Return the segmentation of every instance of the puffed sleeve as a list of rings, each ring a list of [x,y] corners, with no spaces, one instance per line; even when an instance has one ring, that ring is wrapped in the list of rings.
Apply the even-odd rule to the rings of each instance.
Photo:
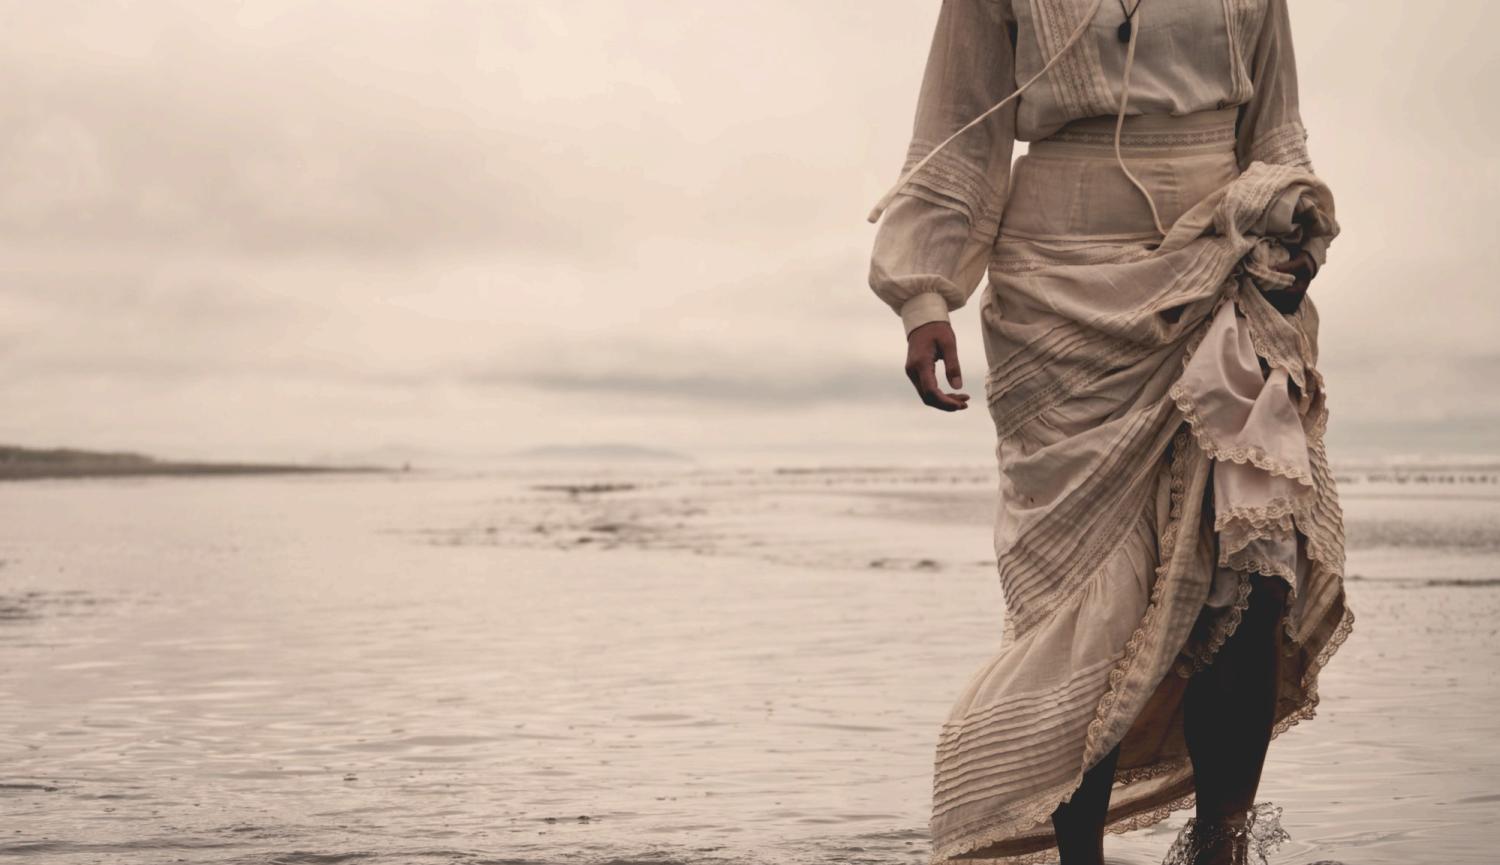
[[[906,333],[927,322],[944,320],[970,297],[985,272],[989,251],[997,234],[1008,182],[1015,132],[1016,105],[1013,101],[947,145],[903,187],[884,214],[874,241],[869,278],[872,290],[901,316]],[[905,169],[909,169],[957,130],[1016,90],[1009,4],[995,0],[944,0],[923,77]]]

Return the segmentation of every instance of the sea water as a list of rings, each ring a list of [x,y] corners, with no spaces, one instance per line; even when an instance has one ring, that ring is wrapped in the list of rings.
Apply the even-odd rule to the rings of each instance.
[[[914,863],[923,862],[936,728],[968,675],[1000,645],[1002,607],[990,544],[993,472],[975,469],[615,470],[610,471],[48,481],[0,485],[0,857],[43,863]],[[1322,676],[1320,713],[1274,743],[1262,788],[1291,836],[1271,862],[1490,863],[1500,774],[1500,489],[1490,475],[1365,472],[1344,476],[1355,633]],[[1187,814],[1107,843],[1112,863],[1160,863]]]

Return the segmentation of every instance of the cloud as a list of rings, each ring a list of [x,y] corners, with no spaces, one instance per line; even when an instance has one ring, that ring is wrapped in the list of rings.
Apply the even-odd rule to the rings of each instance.
[[[691,404],[710,403],[766,408],[811,404],[889,402],[909,396],[912,390],[894,363],[886,367],[845,362],[806,367],[795,362],[760,361],[754,354],[710,356],[693,352],[669,360],[660,357],[661,352],[635,352],[630,354],[608,351],[604,363],[578,364],[564,359],[552,366],[527,367],[507,366],[492,371],[464,376],[464,381],[485,386],[496,385],[535,389],[567,395],[641,397]]]
[[[62,0],[16,7],[0,32],[0,269],[0,357],[6,364],[0,438],[254,456],[328,452],[330,442],[417,442],[473,454],[566,439],[640,440],[680,448],[872,449],[987,460],[991,444],[982,410],[944,419],[916,405],[902,374],[900,324],[865,288],[869,204],[896,175],[936,4],[847,0],[706,4],[694,0],[373,4],[341,0],[116,4]],[[1435,16],[1394,0],[1371,5],[1303,4],[1294,9],[1304,106],[1315,161],[1336,192],[1344,230],[1315,289],[1323,320],[1323,364],[1333,385],[1334,435],[1410,448],[1433,447],[1489,447],[1500,308],[1489,295],[1500,252],[1487,236],[1500,195],[1500,165],[1486,147],[1497,121],[1472,82],[1492,80],[1498,61],[1482,40],[1500,24],[1500,6],[1466,0]],[[973,308],[955,317],[968,380],[978,382],[984,365]]]

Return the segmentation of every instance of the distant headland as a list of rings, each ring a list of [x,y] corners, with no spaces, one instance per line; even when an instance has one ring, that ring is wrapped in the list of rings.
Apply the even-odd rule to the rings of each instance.
[[[509,456],[515,459],[560,461],[657,462],[692,463],[692,457],[679,452],[631,444],[615,443],[585,445],[554,445],[534,447],[511,452]]]
[[[92,451],[66,448],[40,449],[0,444],[0,481],[64,478],[135,476],[221,476],[244,475],[354,473],[388,472],[392,469],[374,466],[346,466],[264,463],[178,461],[157,459],[140,453]]]

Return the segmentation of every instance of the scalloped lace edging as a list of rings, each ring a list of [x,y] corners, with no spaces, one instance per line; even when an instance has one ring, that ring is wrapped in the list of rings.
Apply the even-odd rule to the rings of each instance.
[[[1055,860],[1055,844],[1044,849],[1014,856],[974,857],[968,855],[1013,837],[1017,832],[1040,825],[1082,782],[1083,771],[1079,771],[1076,778],[1030,799],[1024,807],[1024,817],[1009,820],[970,837],[935,848],[929,859],[930,865],[953,865],[956,861],[969,865],[1040,865]],[[1120,816],[1106,825],[1105,830],[1111,834],[1122,834],[1156,825],[1176,812],[1196,805],[1196,792],[1190,792],[1162,804]],[[1277,722],[1270,733],[1273,740],[1303,721],[1314,718],[1320,698],[1316,686],[1315,667],[1302,704]],[[1155,777],[1191,767],[1186,760],[1177,759],[1122,773],[1126,783]],[[1318,657],[1326,661],[1346,639],[1352,628],[1352,615],[1346,612],[1329,644]]]
[[[1237,562],[1259,563],[1245,552],[1255,541],[1287,539],[1291,537],[1294,525],[1285,525],[1278,527],[1268,527],[1261,529],[1234,524],[1218,532],[1221,553],[1217,562],[1220,566],[1269,574],[1274,572],[1260,570],[1247,566],[1242,567],[1235,564]],[[1274,573],[1292,579],[1289,566],[1279,565]]]
[[[1237,594],[1233,604],[1214,623],[1208,638],[1199,649],[1188,658],[1179,659],[1175,669],[1179,677],[1188,678],[1209,667],[1219,651],[1237,630],[1249,605],[1253,587],[1248,573],[1240,572],[1238,576]]]
[[[930,858],[931,865],[952,865],[956,860],[971,865],[1039,865],[1054,860],[1055,846],[1015,856],[971,857],[966,855],[1012,838],[1016,833],[1040,825],[1081,783],[1084,771],[1081,767],[1071,780],[1030,798],[1019,809],[1019,816],[990,827],[984,831],[935,849]],[[1302,685],[1304,692],[1301,704],[1275,723],[1271,732],[1273,740],[1303,721],[1314,718],[1320,701],[1317,678],[1319,673],[1352,633],[1354,614],[1345,607],[1337,626],[1303,678]],[[1195,805],[1195,793],[1190,792],[1166,803],[1121,816],[1107,824],[1106,832],[1121,834],[1154,825],[1166,819],[1174,812]],[[1116,773],[1118,783],[1131,783],[1187,769],[1191,780],[1190,763],[1179,758]]]
[[[967,855],[1014,837],[1018,831],[1036,826],[1049,819],[1052,813],[1082,781],[1082,771],[1077,779],[1028,801],[1024,819],[1029,821],[1022,825],[1023,817],[990,828],[979,834],[934,850],[929,860],[934,865],[961,862],[971,865],[1039,865],[1055,860],[1055,843],[1041,850],[1009,856],[975,857]],[[1195,793],[1189,793],[1165,803],[1120,816],[1106,825],[1105,832],[1121,834],[1154,825],[1168,818],[1174,812],[1195,805]],[[1173,768],[1182,768],[1179,760],[1173,763]],[[1046,802],[1039,806],[1033,806],[1037,802]]]
[[[1312,685],[1316,687],[1316,673],[1321,670],[1344,643],[1352,632],[1355,621],[1355,617],[1352,611],[1345,606],[1339,622],[1328,641],[1315,659],[1313,668],[1309,672]],[[1308,684],[1305,678],[1304,687]]]
[[[1311,489],[1298,498],[1276,497],[1263,506],[1253,506],[1243,505],[1226,508],[1216,508],[1213,530],[1220,533],[1234,523],[1241,523],[1258,530],[1281,529],[1292,529],[1292,518],[1305,513],[1309,502],[1305,500],[1313,494]]]
[[[1258,574],[1283,578],[1290,585],[1295,588],[1297,579],[1297,575],[1293,567],[1285,563],[1266,560],[1239,554],[1230,554],[1223,563],[1224,566],[1243,574]]]
[[[1296,594],[1296,575],[1293,569],[1280,563],[1268,562],[1252,558],[1244,558],[1225,565],[1236,571],[1238,579],[1235,600],[1213,621],[1207,636],[1196,645],[1187,646],[1173,668],[1179,677],[1188,678],[1210,667],[1218,653],[1237,630],[1249,605],[1253,591],[1252,574],[1284,578],[1289,587],[1287,606],[1281,621],[1282,629],[1288,640],[1295,643],[1295,623],[1291,612]]]
[[[1091,753],[1102,731],[1104,720],[1118,697],[1117,690],[1151,628],[1165,588],[1164,572],[1168,569],[1182,516],[1185,491],[1184,476],[1184,453],[1189,441],[1186,429],[1177,431],[1173,439],[1173,456],[1169,468],[1170,505],[1158,576],[1142,620],[1127,642],[1123,655],[1109,674],[1106,687],[1087,730],[1084,754]],[[933,853],[932,861],[937,864],[976,851],[1008,839],[1047,820],[1058,805],[1069,797],[1081,782],[1085,769],[1081,766],[1070,781],[1031,798],[1017,808],[1018,815],[980,833],[942,846]],[[965,862],[992,862],[1007,865],[1034,865],[1048,860],[1053,846],[1036,853],[986,859],[964,859]],[[1161,814],[1121,818],[1129,822],[1119,832],[1152,824],[1166,818],[1178,803],[1173,802],[1163,808]]]
[[[1118,689],[1154,625],[1165,590],[1166,576],[1175,552],[1182,516],[1185,487],[1183,476],[1184,451],[1188,443],[1188,432],[1180,429],[1172,439],[1173,456],[1169,468],[1169,503],[1167,525],[1162,533],[1156,576],[1146,608],[1140,623],[1127,640],[1122,657],[1108,675],[1106,689],[1087,728],[1084,753],[1096,753],[1099,738],[1103,735],[1104,725],[1118,699]]]
[[[1288,479],[1310,488],[1315,484],[1310,473],[1297,467],[1288,465],[1274,458],[1262,448],[1252,445],[1230,447],[1218,443],[1203,427],[1203,421],[1197,410],[1196,404],[1179,381],[1169,389],[1168,394],[1189,426],[1200,449],[1214,459],[1241,464],[1248,464],[1274,475]]]

